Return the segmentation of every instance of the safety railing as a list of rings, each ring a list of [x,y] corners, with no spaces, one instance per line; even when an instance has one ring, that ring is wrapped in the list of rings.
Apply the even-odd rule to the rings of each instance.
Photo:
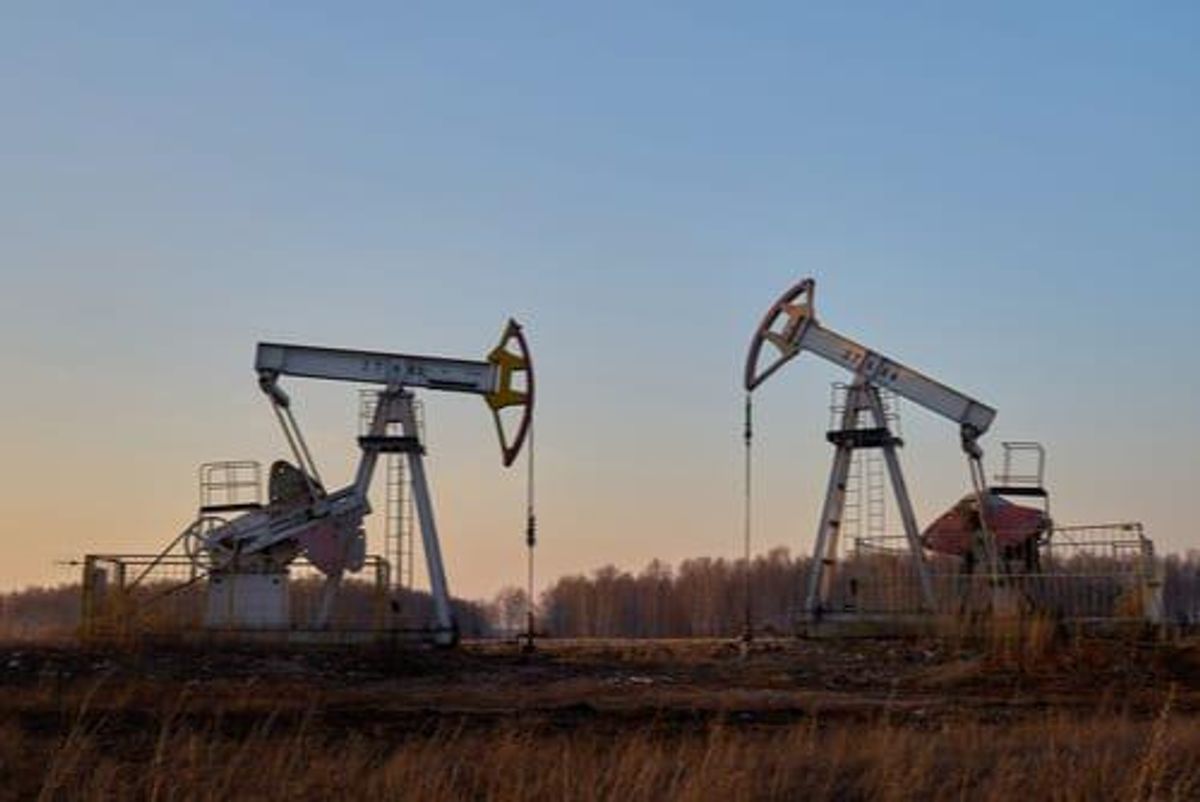
[[[1058,527],[1038,547],[1037,571],[1007,563],[999,577],[990,576],[980,564],[969,572],[960,558],[926,553],[922,556],[932,581],[936,609],[929,611],[923,603],[917,571],[903,535],[857,539],[849,557],[833,567],[827,612],[886,614],[956,614],[991,609],[1001,597],[1021,610],[1035,611],[1063,620],[1139,619],[1157,622],[1162,616],[1162,575],[1151,543],[1138,523]]]
[[[205,630],[209,590],[207,573],[184,555],[111,555],[97,554],[84,557],[82,584],[82,623],[84,636],[129,633],[165,633]],[[339,587],[328,629],[332,631],[371,631],[397,628],[402,606],[390,591],[390,564],[374,554],[367,558],[363,572],[345,577]],[[293,561],[286,570],[273,576],[287,584],[288,629],[301,631],[313,628],[326,586],[326,577],[304,559]]]
[[[256,461],[222,461],[202,464],[199,469],[199,507],[202,513],[246,510],[259,507],[262,503],[262,480],[260,463]]]

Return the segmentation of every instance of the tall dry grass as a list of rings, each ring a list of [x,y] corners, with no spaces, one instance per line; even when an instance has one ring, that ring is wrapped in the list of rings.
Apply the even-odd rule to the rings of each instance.
[[[652,722],[627,729],[602,721],[584,722],[566,732],[542,722],[515,719],[493,727],[462,719],[399,735],[327,726],[316,706],[303,715],[264,715],[248,728],[233,726],[217,710],[201,724],[185,713],[186,700],[160,713],[154,726],[133,726],[112,709],[91,712],[86,699],[64,733],[38,738],[10,723],[0,725],[0,798],[48,800],[128,800],[359,799],[382,800],[655,800],[982,800],[1183,800],[1200,798],[1200,727],[1173,709],[1173,694],[1166,694],[1159,715],[1148,720],[1119,714],[1070,715],[1059,712],[1006,725],[981,721],[897,724],[884,717],[869,723],[810,721],[773,728],[726,720],[687,728]]]

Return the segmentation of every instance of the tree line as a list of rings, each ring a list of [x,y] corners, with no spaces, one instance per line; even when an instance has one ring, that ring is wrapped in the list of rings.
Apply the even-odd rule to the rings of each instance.
[[[586,574],[564,575],[540,594],[535,607],[537,633],[552,637],[640,638],[735,637],[744,630],[748,587],[750,614],[756,632],[789,633],[801,607],[810,558],[794,556],[782,546],[752,559],[747,570],[746,561],[705,557],[685,560],[675,567],[656,559],[635,573],[608,565]],[[0,594],[0,640],[20,640],[49,636],[70,637],[80,625],[80,587],[76,584]],[[455,612],[464,637],[507,637],[523,631],[526,626],[526,593],[510,586],[485,603],[454,599]],[[1200,550],[1162,558],[1163,598],[1167,623],[1186,627],[1200,626]],[[361,626],[378,625],[380,605],[377,595],[364,583],[348,582],[339,601],[338,623]],[[390,625],[420,626],[432,617],[432,600],[424,593],[407,591],[390,595],[384,615]]]
[[[562,576],[539,597],[536,612],[538,631],[555,637],[724,637],[739,634],[745,625],[747,592],[749,588],[750,612],[756,630],[787,632],[801,602],[801,593],[809,559],[795,558],[782,546],[752,560],[747,573],[746,561],[704,557],[685,560],[676,567],[655,559],[639,572],[633,573],[608,565],[586,575]],[[523,630],[526,593],[518,588],[504,588],[486,608],[498,634]]]
[[[742,633],[746,622],[748,587],[750,620],[756,632],[789,633],[800,611],[811,558],[794,556],[781,546],[753,559],[748,568],[744,560],[701,558],[684,560],[677,568],[655,559],[639,572],[623,571],[609,564],[590,573],[562,576],[539,596],[535,609],[538,633],[552,637],[587,638],[734,637]],[[1181,555],[1170,555],[1160,560],[1166,623],[1186,627],[1200,626],[1200,550]],[[526,592],[509,586],[483,607],[496,635],[511,635],[525,630]]]

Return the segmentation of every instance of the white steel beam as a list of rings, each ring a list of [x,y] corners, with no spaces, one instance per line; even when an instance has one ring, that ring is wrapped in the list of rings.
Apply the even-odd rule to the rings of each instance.
[[[498,379],[498,368],[489,362],[389,353],[269,343],[258,343],[254,368],[261,374],[292,376],[412,388],[419,388],[486,395],[496,391]]]
[[[821,326],[814,320],[805,330],[798,344],[800,350],[807,350],[856,374],[875,386],[888,389],[909,401],[964,426],[971,427],[977,437],[987,431],[996,416],[996,410],[923,374]]]

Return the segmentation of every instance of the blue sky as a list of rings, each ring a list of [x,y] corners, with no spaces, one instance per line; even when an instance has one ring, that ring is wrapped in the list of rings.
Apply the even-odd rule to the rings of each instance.
[[[738,550],[740,370],[748,335],[768,302],[798,277],[817,276],[819,313],[827,324],[998,407],[991,454],[1005,437],[1046,441],[1057,517],[1071,523],[1136,518],[1170,551],[1197,545],[1193,516],[1183,502],[1200,482],[1196,303],[1200,246],[1200,11],[1192,4],[604,4],[196,4],[9,4],[0,27],[0,258],[2,494],[9,512],[0,531],[17,553],[0,567],[0,587],[70,578],[52,562],[88,551],[144,550],[169,539],[192,515],[196,463],[243,456],[271,460],[284,446],[249,371],[255,341],[269,339],[474,357],[487,351],[508,314],[526,321],[540,369],[541,565],[546,575]],[[453,587],[480,596],[521,577],[521,476],[502,473],[485,412],[474,398],[428,397],[433,472]],[[808,550],[830,455],[822,436],[831,367],[799,360],[760,393],[756,533],[759,543]],[[906,466],[924,520],[958,497],[967,483],[952,427],[906,408]],[[295,384],[300,414],[329,473],[348,475],[353,458],[353,389]]]

